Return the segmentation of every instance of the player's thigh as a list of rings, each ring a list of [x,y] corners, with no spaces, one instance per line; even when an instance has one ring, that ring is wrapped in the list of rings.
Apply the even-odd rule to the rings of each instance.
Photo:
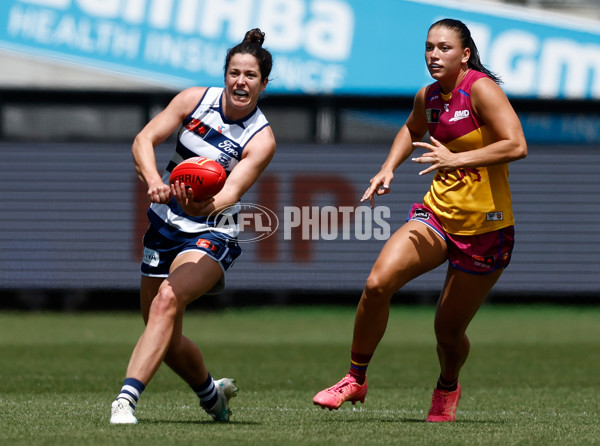
[[[157,294],[161,284],[165,279],[161,277],[156,277],[142,276],[140,286],[140,303],[142,315],[145,323],[147,323],[149,311],[152,302],[154,298]]]
[[[181,253],[177,256],[171,265],[169,275],[161,285],[161,287],[170,287],[180,304],[184,307],[206,293],[213,288],[223,275],[223,271],[219,263],[203,252],[199,250],[192,250]]]
[[[449,265],[444,287],[437,304],[435,319],[436,334],[443,332],[451,336],[460,336],[466,331],[467,327],[485,300],[490,291],[504,270],[502,268],[488,274],[474,274],[463,271]]]
[[[429,227],[417,221],[409,221],[396,231],[384,245],[374,265],[368,280],[374,286],[397,289],[416,277],[441,265],[447,259],[447,247],[445,241]]]

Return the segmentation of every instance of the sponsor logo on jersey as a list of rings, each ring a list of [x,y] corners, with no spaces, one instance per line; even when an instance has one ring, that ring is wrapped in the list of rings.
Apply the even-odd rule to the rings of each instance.
[[[502,221],[503,219],[503,212],[501,211],[499,212],[491,212],[486,214],[486,220],[489,221]]]
[[[221,134],[224,129],[220,124],[217,130],[195,118],[193,118],[184,126],[187,130],[197,135],[214,146],[227,156],[225,156],[218,160],[223,166],[225,169],[229,164],[229,160],[233,157],[237,159],[239,158],[241,151],[240,146],[234,141]]]
[[[493,255],[489,256],[484,256],[472,255],[472,258],[477,262],[479,262],[480,266],[494,265],[496,262],[496,256]]]
[[[217,246],[212,242],[206,239],[198,239],[196,243],[198,247],[202,248],[215,252],[218,250],[218,246]]]
[[[454,117],[449,119],[450,122],[455,122],[464,119],[468,118],[470,115],[470,111],[468,110],[458,110],[456,111],[455,112]]]
[[[148,248],[144,248],[143,253],[142,263],[146,264],[152,267],[155,267],[159,265],[160,257],[158,252],[154,250],[152,250]]]
[[[205,137],[211,129],[211,127],[203,123],[199,120],[193,117],[184,127],[191,132],[201,137]]]
[[[239,153],[238,148],[239,150],[239,146],[231,140],[227,139],[225,139],[218,144],[218,146],[221,150],[229,155],[236,157],[238,157]]]

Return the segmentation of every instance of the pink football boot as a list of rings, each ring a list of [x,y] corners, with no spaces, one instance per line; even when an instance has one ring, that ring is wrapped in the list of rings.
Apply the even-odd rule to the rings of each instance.
[[[426,420],[428,422],[452,422],[456,420],[456,412],[461,393],[460,383],[455,391],[445,391],[434,389],[431,407]]]
[[[367,383],[366,378],[364,384],[360,385],[352,376],[346,375],[342,380],[333,386],[318,393],[313,399],[314,404],[330,410],[337,409],[346,401],[351,401],[353,405],[359,400],[363,404],[367,393]]]

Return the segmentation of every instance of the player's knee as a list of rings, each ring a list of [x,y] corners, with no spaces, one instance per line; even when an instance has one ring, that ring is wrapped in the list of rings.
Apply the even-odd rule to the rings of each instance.
[[[174,318],[177,313],[179,309],[179,305],[178,300],[176,296],[170,287],[165,287],[160,289],[157,295],[152,302],[151,311],[155,316],[164,317]]]
[[[386,280],[382,280],[379,276],[372,274],[367,278],[365,289],[363,294],[363,298],[372,301],[385,302],[389,302],[394,291],[391,288]]]

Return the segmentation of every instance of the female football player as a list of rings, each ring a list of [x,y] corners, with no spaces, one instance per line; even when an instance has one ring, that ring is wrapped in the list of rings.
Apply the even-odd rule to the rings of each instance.
[[[412,206],[407,221],[385,244],[369,275],[356,312],[349,373],[337,384],[318,393],[313,400],[316,405],[336,410],[346,401],[364,401],[367,390],[367,367],[386,329],[391,298],[395,292],[412,279],[448,261],[447,275],[437,305],[434,325],[440,369],[427,419],[431,422],[454,421],[461,390],[458,378],[469,352],[469,340],[465,333],[468,325],[509,262],[514,242],[514,222],[508,178],[508,163],[526,157],[527,147],[520,121],[498,83],[498,78],[481,64],[476,46],[467,27],[460,21],[445,18],[430,26],[425,44],[425,60],[434,83],[421,89],[416,95],[412,112],[396,137],[381,169],[372,179],[362,199],[373,203],[375,195],[390,194],[395,169],[408,158],[425,166],[419,174],[433,173],[432,184],[423,201]],[[423,153],[412,155],[415,148],[424,149]],[[429,142],[421,141],[429,131]]]
[[[235,380],[227,378],[213,381],[201,352],[194,342],[182,334],[182,322],[186,306],[204,294],[218,292],[224,287],[224,274],[242,252],[236,240],[237,227],[231,215],[236,213],[235,205],[259,177],[274,155],[276,145],[273,133],[266,118],[257,106],[259,96],[266,88],[272,65],[271,53],[263,48],[264,34],[258,28],[247,32],[243,41],[229,50],[226,56],[223,88],[192,87],[180,92],[166,108],[148,123],[135,138],[132,149],[136,172],[147,187],[147,195],[151,202],[148,214],[150,224],[144,239],[140,295],[142,315],[146,326],[132,353],[121,390],[112,404],[110,423],[115,424],[136,424],[137,420],[134,414],[139,397],[163,361],[181,377],[199,397],[201,406],[215,421],[229,421],[229,400],[236,392]],[[186,158],[201,156],[218,161],[228,173],[224,188],[213,197],[200,202],[194,202],[193,192],[182,183],[169,184],[169,175],[173,167]],[[178,129],[178,136],[174,153],[162,177],[157,170],[154,149]],[[213,214],[223,209],[229,210],[223,225]]]

